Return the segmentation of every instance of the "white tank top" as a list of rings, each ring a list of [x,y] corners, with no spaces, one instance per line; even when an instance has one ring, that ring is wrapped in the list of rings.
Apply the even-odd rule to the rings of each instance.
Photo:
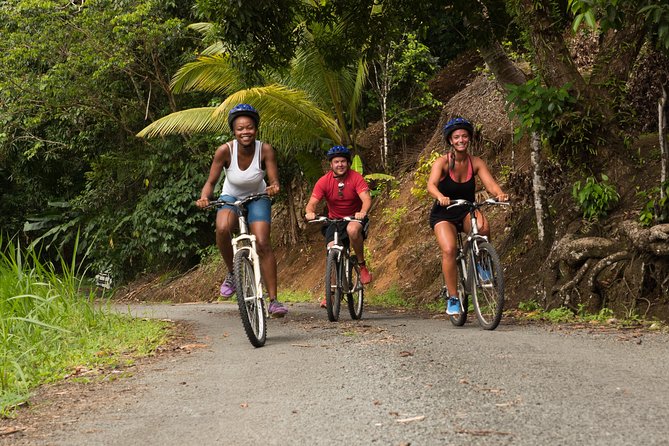
[[[228,168],[224,168],[225,174],[225,178],[222,190],[222,195],[229,195],[239,199],[245,198],[253,194],[265,192],[266,186],[264,179],[265,173],[262,169],[261,163],[262,141],[255,141],[255,151],[253,159],[249,166],[246,170],[240,170],[238,163],[238,141],[234,140],[231,149],[229,142],[230,154],[230,164]]]

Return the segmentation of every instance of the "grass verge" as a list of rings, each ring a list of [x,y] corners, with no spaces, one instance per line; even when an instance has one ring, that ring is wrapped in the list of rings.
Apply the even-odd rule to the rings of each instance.
[[[0,256],[0,415],[9,416],[14,407],[29,398],[31,390],[42,384],[59,380],[83,370],[122,367],[136,357],[150,354],[167,339],[169,325],[164,322],[135,318],[112,311],[108,305],[96,303],[92,293],[82,293],[82,280],[75,275],[74,260],[70,266],[62,261],[60,265],[41,262],[35,251],[24,251],[11,242],[3,244],[0,239],[0,245],[5,247]]]

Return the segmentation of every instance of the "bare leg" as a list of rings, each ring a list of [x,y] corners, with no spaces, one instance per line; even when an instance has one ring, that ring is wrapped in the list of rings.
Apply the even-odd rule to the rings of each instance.
[[[364,245],[363,228],[361,223],[355,222],[349,222],[346,228],[348,237],[351,243],[351,247],[352,247],[360,264],[365,264],[364,251]]]
[[[237,217],[234,211],[227,209],[217,211],[216,222],[216,244],[229,272],[233,272],[233,251],[231,243],[232,233],[237,226]]]
[[[442,256],[442,260],[441,264],[443,277],[450,296],[457,296],[457,273],[456,264],[457,242],[457,234],[455,226],[448,222],[444,221],[436,224],[434,230]]]

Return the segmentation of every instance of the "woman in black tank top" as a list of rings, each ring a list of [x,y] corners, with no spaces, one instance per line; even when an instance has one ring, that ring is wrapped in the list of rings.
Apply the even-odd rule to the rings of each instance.
[[[442,256],[442,270],[449,297],[447,308],[447,314],[456,314],[460,312],[456,284],[457,278],[455,257],[457,248],[457,231],[469,232],[472,223],[466,218],[467,212],[457,208],[446,210],[451,200],[460,199],[475,201],[476,177],[477,175],[487,192],[501,201],[507,201],[509,196],[504,193],[491,174],[486,164],[481,158],[469,155],[468,150],[474,131],[473,124],[462,118],[453,118],[443,128],[444,138],[451,149],[449,153],[437,159],[432,167],[427,186],[427,191],[435,200],[429,219],[430,226],[434,231]],[[489,236],[490,229],[487,220],[478,210],[479,233]]]

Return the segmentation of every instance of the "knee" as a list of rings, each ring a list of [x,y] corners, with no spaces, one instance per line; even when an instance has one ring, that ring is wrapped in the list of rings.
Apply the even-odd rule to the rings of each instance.
[[[231,231],[229,227],[221,225],[216,227],[216,233],[217,237],[224,238],[228,238],[228,240],[231,236]]]
[[[267,255],[272,254],[272,248],[270,243],[269,240],[263,239],[256,239],[256,250],[258,253],[258,255],[262,257]]]
[[[346,229],[347,229],[347,233],[350,239],[357,239],[361,237],[362,231],[362,226],[357,224],[349,224]]]
[[[441,247],[442,259],[447,260],[454,259],[456,255],[457,250],[455,246],[452,245]]]

